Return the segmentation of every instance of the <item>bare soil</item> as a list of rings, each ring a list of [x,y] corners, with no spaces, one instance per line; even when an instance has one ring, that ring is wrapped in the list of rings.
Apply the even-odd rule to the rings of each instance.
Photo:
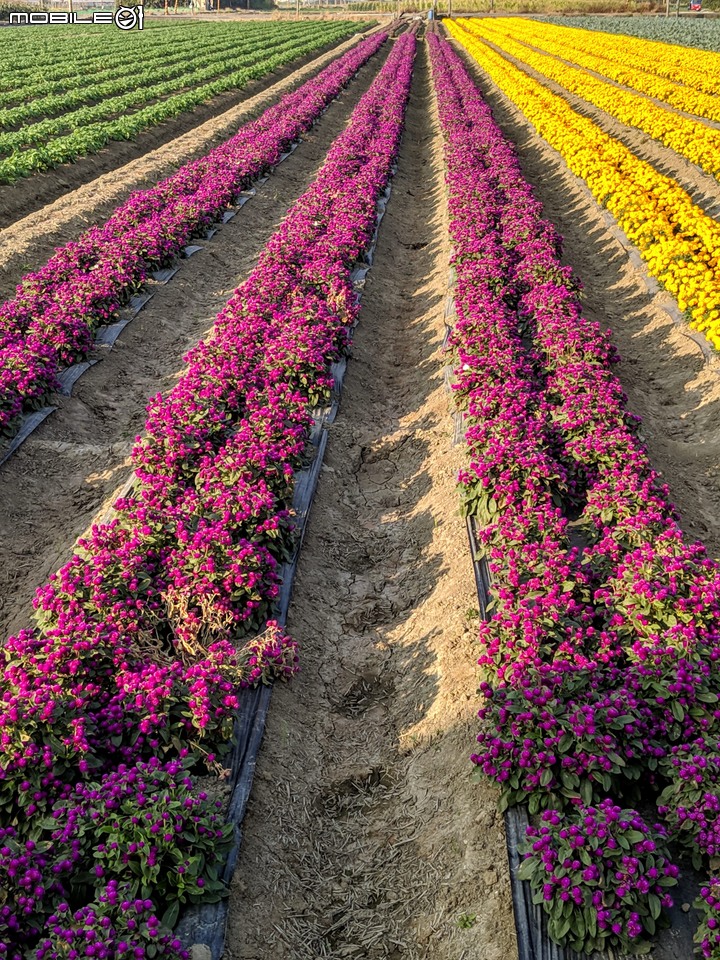
[[[443,310],[448,268],[447,227],[439,129],[428,108],[432,103],[425,49],[420,51],[398,171],[369,276],[340,413],[334,425],[300,562],[288,627],[301,643],[302,672],[290,685],[275,688],[232,889],[226,960],[309,960],[313,958],[426,958],[430,960],[510,960],[517,956],[502,817],[496,812],[497,792],[491,785],[470,783],[471,754],[476,730],[476,600],[470,557],[455,484],[463,448],[453,446],[450,401],[444,385]]]
[[[150,187],[182,165],[207,153],[211,148],[235,133],[238,127],[261,112],[358,42],[358,35],[319,54],[314,53],[247,85],[241,90],[222,95],[191,112],[144,132],[133,142],[113,142],[97,154],[17,182],[0,190],[0,297],[6,299],[14,293],[14,288],[24,274],[45,262],[56,247],[73,239],[90,226],[104,222],[133,191]]]
[[[182,265],[180,272],[164,287],[156,287],[155,297],[123,332],[112,351],[96,354],[103,358],[78,381],[71,398],[58,398],[59,407],[0,469],[0,637],[28,625],[34,590],[69,557],[74,541],[112,501],[130,473],[129,455],[135,436],[143,429],[145,405],[153,394],[170,389],[183,368],[182,356],[211,328],[215,316],[253,267],[257,257],[289,207],[314,179],[332,141],[341,133],[354,106],[368,87],[387,52],[381,51],[332,105],[288,160],[281,164],[248,204],[199,252]]]
[[[708,362],[699,346],[671,318],[662,307],[673,302],[667,291],[651,292],[655,285],[644,266],[629,259],[627,250],[612,233],[587,186],[570,172],[562,157],[539,136],[517,108],[496,88],[473,60],[456,44],[483,92],[506,136],[515,144],[524,174],[544,206],[545,215],[553,222],[565,240],[565,262],[570,264],[584,285],[584,309],[587,315],[609,329],[623,359],[616,369],[629,399],[629,408],[643,418],[643,433],[653,464],[667,482],[687,532],[704,542],[712,556],[720,558],[720,357]]]

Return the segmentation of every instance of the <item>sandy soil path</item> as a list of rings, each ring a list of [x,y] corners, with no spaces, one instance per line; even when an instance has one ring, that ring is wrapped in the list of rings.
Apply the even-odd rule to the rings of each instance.
[[[449,398],[443,385],[442,318],[447,276],[447,233],[439,133],[432,106],[425,49],[420,50],[399,168],[368,282],[340,414],[333,428],[300,562],[288,627],[301,642],[302,673],[289,686],[275,689],[231,896],[226,960],[309,960],[313,958],[397,958],[437,960],[512,960],[516,952],[502,819],[496,812],[496,790],[470,782],[469,756],[477,723],[475,662],[476,600],[464,525],[459,515],[455,478],[463,453],[453,445]]]
[[[314,178],[333,140],[339,135],[357,101],[367,89],[388,50],[372,59],[338,100],[334,102],[290,158],[279,166],[253,199],[199,253],[183,264],[181,271],[165,286],[157,288],[153,299],[121,335],[113,350],[83,376],[69,398],[60,398],[58,409],[0,469],[0,638],[28,624],[34,590],[69,557],[74,542],[115,495],[129,473],[129,454],[134,437],[142,430],[145,406],[150,396],[170,388],[183,367],[182,356],[211,326],[217,313],[251,269],[257,256],[291,205]]]

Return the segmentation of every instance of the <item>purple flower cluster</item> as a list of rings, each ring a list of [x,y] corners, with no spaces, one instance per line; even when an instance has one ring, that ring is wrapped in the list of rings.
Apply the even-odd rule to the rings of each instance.
[[[69,914],[72,905],[87,903],[87,892],[106,886],[112,891],[122,884],[123,900],[140,898],[143,911],[155,910],[154,903],[170,904],[176,918],[180,904],[221,897],[225,889],[217,874],[233,840],[233,826],[225,822],[221,801],[210,801],[206,794],[196,792],[192,779],[184,773],[183,759],[163,764],[154,758],[108,773],[98,782],[78,782],[68,797],[56,803],[44,822],[30,821],[29,828],[41,838],[20,840],[12,827],[0,831],[0,883],[6,899],[0,910],[0,942],[6,950],[0,956],[21,960],[22,948],[34,944],[44,932],[53,931],[58,914]],[[110,927],[115,919],[106,903],[102,935],[106,947],[116,935]],[[87,924],[97,919],[92,907],[73,917]],[[62,926],[62,935],[67,938],[74,927]]]
[[[152,900],[131,897],[126,886],[111,880],[105,888],[100,888],[93,903],[74,911],[65,900],[58,903],[48,920],[46,931],[37,946],[25,954],[28,960],[82,960],[89,957],[98,960],[144,960],[148,957],[163,957],[169,960],[188,960],[189,954],[178,939],[166,933],[161,922],[155,914]],[[3,952],[0,944],[0,957],[12,958],[12,953]]]
[[[58,847],[47,841],[39,843],[32,839],[21,839],[14,828],[0,828],[0,890],[2,894],[0,905],[0,957],[5,957],[9,947],[26,942],[41,931],[54,901],[67,895],[72,874],[80,854],[80,842],[77,838]]]
[[[136,192],[118,208],[104,226],[90,228],[78,240],[61,247],[43,268],[25,276],[18,286],[15,299],[0,306],[0,437],[12,434],[22,412],[41,405],[51,391],[58,388],[57,371],[85,356],[92,347],[94,330],[114,317],[118,309],[147,279],[151,271],[170,262],[193,237],[201,235],[231,205],[237,193],[275,164],[285,149],[313,124],[325,107],[388,38],[382,31],[367,38],[340,58],[202,158],[186,165],[150,190]]]
[[[539,827],[528,827],[526,858],[520,868],[521,877],[530,881],[535,900],[542,903],[549,916],[549,933],[558,942],[567,937],[574,950],[603,950],[610,946],[625,947],[632,943],[637,950],[639,939],[646,933],[653,934],[663,906],[673,905],[666,889],[677,883],[678,868],[669,863],[665,843],[665,833],[659,825],[649,828],[636,812],[622,809],[606,799],[594,807],[578,806],[568,813],[551,810],[543,812]]]
[[[138,438],[133,454],[137,483],[131,494],[115,503],[115,519],[94,527],[72,559],[36,593],[36,628],[11,637],[1,651],[0,736],[0,822],[13,826],[7,876],[25,878],[27,851],[13,844],[40,840],[42,862],[27,864],[44,892],[27,905],[38,921],[24,928],[25,944],[40,936],[42,958],[66,954],[89,923],[101,951],[77,956],[110,956],[100,926],[134,950],[141,949],[116,917],[95,904],[83,909],[96,885],[127,881],[133,896],[156,896],[170,907],[164,922],[172,927],[180,902],[222,895],[211,851],[220,853],[227,837],[214,812],[187,795],[192,783],[179,778],[180,763],[211,762],[231,735],[238,688],[296,671],[296,644],[267,616],[278,593],[280,565],[293,544],[291,505],[294,469],[302,463],[313,406],[330,392],[329,365],[344,349],[359,310],[350,271],[370,241],[377,217],[377,201],[389,178],[402,134],[416,42],[411,32],[398,39],[370,89],[359,102],[344,133],[335,141],[315,182],[297,202],[260,257],[257,267],[218,316],[211,336],[187,355],[188,368],[170,393],[149,403],[145,438]],[[73,895],[66,898],[63,867],[49,884],[40,879],[68,860],[67,846],[84,864],[90,844],[92,867],[73,870]],[[8,930],[23,908],[11,882],[15,907],[2,919]]]
[[[720,858],[720,742],[702,737],[692,743],[673,747],[669,755],[663,762],[663,771],[670,782],[658,799],[658,810],[670,827],[675,837],[690,853],[697,869],[701,867],[704,859]]]
[[[701,888],[700,895],[694,905],[697,909],[701,910],[702,918],[697,930],[695,938],[701,956],[706,960],[720,960],[720,879],[715,878],[710,881],[709,885]]]
[[[720,735],[720,569],[699,543],[686,543],[666,488],[652,468],[613,366],[618,359],[608,335],[582,315],[576,281],[560,259],[561,241],[524,180],[517,159],[454,50],[437,35],[428,36],[446,154],[457,320],[450,339],[459,357],[453,387],[466,424],[470,461],[460,476],[461,496],[492,579],[492,598],[488,618],[481,626],[484,707],[475,764],[503,787],[502,805],[528,801],[531,813],[637,793],[637,782],[654,791],[679,776],[670,759],[672,748]],[[710,769],[698,764],[701,797],[687,816],[703,828],[688,835],[714,850],[714,781]],[[623,926],[625,937],[637,926]]]

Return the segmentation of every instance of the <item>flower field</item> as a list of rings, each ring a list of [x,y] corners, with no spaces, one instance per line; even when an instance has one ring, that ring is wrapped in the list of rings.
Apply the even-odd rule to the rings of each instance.
[[[645,932],[652,934],[677,874],[664,847],[666,828],[646,825],[639,815],[614,806],[608,797],[633,797],[637,781],[670,779],[670,795],[694,823],[715,780],[702,777],[701,759],[716,752],[720,685],[713,673],[720,573],[698,545],[686,544],[660,480],[651,468],[612,368],[615,351],[596,325],[583,320],[573,278],[559,260],[560,239],[542,217],[509,147],[455,53],[433,37],[442,124],[446,133],[458,319],[454,332],[459,363],[456,393],[465,412],[471,466],[461,477],[464,510],[473,519],[493,580],[493,610],[482,630],[486,727],[474,759],[479,768],[502,785],[504,806],[525,801],[547,826],[531,830],[532,846],[523,868],[550,917],[549,934],[581,951],[616,946],[630,951]],[[681,786],[686,763],[698,775],[697,809]],[[703,830],[683,837],[693,850],[709,853]],[[575,867],[572,849],[584,850]],[[625,843],[613,824],[628,832]]]
[[[39,272],[22,277],[15,299],[1,306],[0,329],[0,431],[11,437],[24,410],[42,405],[51,390],[57,389],[57,371],[85,356],[93,344],[93,335],[143,283],[153,270],[169,264],[193,237],[200,236],[230,205],[234,197],[278,161],[284,150],[318,117],[321,111],[380,45],[383,38],[376,34],[320,74],[199,161],[185,167],[150,191],[133,194],[127,203],[118,209],[101,229],[95,227],[58,252]]]
[[[267,70],[335,42],[340,48],[279,89],[230,135],[90,219],[84,211],[49,258],[29,252],[0,321],[0,632],[0,957],[9,960],[199,960],[223,960],[334,957],[530,960],[527,934],[569,956],[720,960],[720,383],[720,222],[683,185],[569,102],[571,93],[717,177],[713,53],[520,18],[393,20],[370,30],[340,20],[197,23],[148,29],[143,69],[129,69],[121,38],[108,33],[108,46],[21,30],[14,64],[0,80],[0,148],[29,156],[42,129],[73,137],[98,122],[101,102],[138,117],[142,101],[167,103],[253,69]],[[136,300],[144,304],[110,351],[102,336]],[[58,412],[27,434],[27,425],[51,403]]]
[[[672,294],[694,328],[703,331],[716,348],[720,348],[720,284],[718,272],[720,237],[719,223],[696,205],[680,185],[637,156],[622,143],[604,132],[596,123],[575,111],[565,99],[513,64],[482,39],[484,28],[475,21],[453,21],[449,27],[502,91],[516,104],[537,130],[561,155],[572,171],[586,182],[596,200],[610,211],[648,265],[650,273]]]
[[[344,348],[345,334],[357,311],[348,268],[366,245],[374,224],[376,198],[389,176],[401,131],[415,42],[410,33],[398,41],[373,86],[354,113],[346,133],[336,141],[313,187],[295,205],[254,271],[217,319],[212,337],[187,355],[188,370],[170,395],[151,403],[144,437],[133,453],[138,484],[131,495],[116,503],[114,520],[94,528],[75,555],[36,595],[36,628],[9,639],[3,648],[3,807],[6,811],[3,884],[15,881],[0,913],[0,932],[7,956],[20,957],[29,943],[38,958],[59,957],[79,938],[104,943],[105,955],[134,956],[151,944],[162,955],[178,954],[179,943],[164,936],[152,910],[165,909],[164,926],[173,927],[181,904],[218,895],[217,864],[228,836],[203,794],[188,798],[189,780],[176,780],[177,772],[201,758],[210,762],[230,737],[238,687],[294,672],[294,646],[268,617],[278,590],[277,570],[293,539],[288,505],[309,419],[307,407],[319,403],[329,390],[326,367]],[[381,33],[360,45],[283,106],[283,113],[302,110],[310,99],[317,114],[326,100],[387,37]],[[90,828],[99,811],[123,811],[105,836]],[[291,138],[275,113],[268,149]],[[157,806],[143,827],[136,826],[146,792]],[[138,919],[126,929],[126,902],[135,903]],[[68,911],[67,900],[91,900],[96,899],[78,912]],[[238,649],[239,639],[264,627],[259,638]],[[161,888],[159,879],[172,864],[175,880]],[[249,131],[257,145],[260,130]]]
[[[560,56],[571,63],[594,71],[603,77],[617,82],[693,114],[718,119],[712,100],[705,95],[720,93],[720,80],[714,75],[717,53],[683,50],[663,44],[628,39],[621,47],[612,35],[565,28],[528,21],[518,20],[511,23],[498,23],[503,35],[516,36],[545,51]]]
[[[696,89],[695,74],[705,75],[700,71],[677,70],[680,82],[675,83],[658,78],[648,71],[650,64],[646,62],[645,69],[617,65],[610,60],[594,53],[586,55],[579,51],[574,36],[555,38],[551,27],[530,25],[530,30],[512,25],[509,30],[502,25],[483,29],[483,37],[499,44],[519,62],[530,66],[542,76],[553,81],[614,117],[643,131],[714,176],[720,172],[720,131],[667,109],[642,95],[646,94],[678,109],[716,121],[720,118],[716,92],[702,93]],[[629,86],[629,91],[610,84],[607,79]],[[588,70],[603,75],[597,79]]]

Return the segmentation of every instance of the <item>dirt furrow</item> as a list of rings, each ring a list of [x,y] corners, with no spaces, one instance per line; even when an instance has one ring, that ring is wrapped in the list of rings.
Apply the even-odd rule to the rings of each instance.
[[[579,96],[569,91],[560,84],[544,76],[529,65],[521,61],[494,43],[488,42],[489,46],[515,66],[543,85],[551,92],[564,98],[575,111],[596,123],[605,133],[621,142],[637,156],[663,174],[677,181],[702,211],[715,219],[720,219],[720,185],[717,178],[703,171],[700,167],[639,129],[618,120]],[[658,101],[659,105],[672,111],[671,107]],[[611,85],[617,85],[603,77]]]
[[[333,140],[341,133],[354,106],[367,89],[388,50],[373,58],[339,99],[335,101],[290,158],[280,165],[252,200],[163,287],[157,287],[154,298],[121,335],[114,348],[82,377],[70,398],[59,398],[59,407],[0,469],[0,638],[28,624],[33,592],[70,554],[74,541],[115,495],[129,473],[129,455],[134,437],[142,430],[146,403],[153,394],[171,388],[183,366],[182,355],[211,328],[215,316],[252,268],[256,258],[290,206],[314,178]]]
[[[102,224],[133,191],[149,188],[184,164],[202,156],[288,92],[304,82],[359,41],[356,36],[318,55],[313,54],[246,86],[242,91],[226,94],[176,120],[146,131],[132,143],[114,142],[98,154],[21,181],[0,191],[0,277],[0,299],[8,299],[24,274],[42,265],[52,254],[55,248],[74,239],[91,225]]]
[[[231,896],[226,960],[309,960],[316,957],[511,960],[516,954],[504,833],[493,786],[469,782],[477,706],[474,638],[478,624],[473,576],[455,483],[463,452],[452,444],[452,419],[443,377],[443,308],[447,278],[447,230],[440,136],[436,118],[430,114],[431,94],[425,49],[420,50],[397,176],[368,281],[340,413],[332,432],[299,568],[288,626],[301,643],[302,672],[289,686],[276,687],[243,834],[244,838]]]
[[[629,408],[643,418],[642,433],[656,468],[663,474],[688,532],[704,542],[713,556],[720,557],[720,362],[707,363],[700,348],[682,332],[661,307],[673,300],[667,292],[648,293],[648,271],[629,262],[626,249],[613,235],[589,190],[571,172],[560,155],[541,138],[518,110],[459,45],[455,44],[482,90],[506,135],[516,146],[524,173],[544,206],[545,213],[565,239],[564,262],[570,264],[584,285],[584,312],[610,330],[623,360],[615,369],[629,398]]]

